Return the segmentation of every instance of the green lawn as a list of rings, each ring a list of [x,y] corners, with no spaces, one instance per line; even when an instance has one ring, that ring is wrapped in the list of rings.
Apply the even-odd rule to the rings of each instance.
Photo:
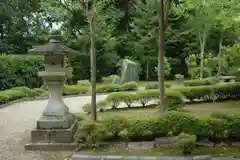
[[[211,113],[218,113],[235,114],[239,113],[240,115],[240,101],[231,101],[229,102],[220,102],[213,104],[214,103],[209,103],[191,104],[187,105],[184,108],[187,114],[193,115],[197,117],[204,116],[210,116]],[[127,109],[129,108],[118,109],[106,111],[102,113],[99,113],[99,118],[102,119],[106,118],[107,117],[121,116],[129,118],[139,118],[151,116],[161,114],[155,107],[148,107],[144,108],[133,108]]]
[[[131,149],[115,148],[111,147],[113,148],[98,149],[92,150],[83,150],[78,153],[80,154],[84,154],[111,155],[131,156],[175,156],[180,155],[179,152],[179,151],[173,149],[165,148],[144,149]],[[228,156],[239,157],[240,155],[240,148],[234,148],[216,147],[212,148],[206,147],[205,148],[201,147],[203,148],[198,148],[193,151],[192,155],[209,155],[218,157],[221,156]]]

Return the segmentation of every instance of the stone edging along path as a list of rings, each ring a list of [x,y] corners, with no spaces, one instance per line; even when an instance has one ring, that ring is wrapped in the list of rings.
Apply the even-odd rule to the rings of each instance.
[[[72,160],[108,160],[240,160],[240,159],[239,159],[232,157],[212,157],[207,155],[197,156],[127,156],[109,155],[97,155],[79,154],[73,154],[71,157]]]
[[[210,156],[205,155],[203,156],[187,156],[183,157],[171,156],[125,156],[107,155],[91,155],[79,154],[75,154],[70,157],[74,160],[80,159],[83,160],[210,160],[213,158]]]

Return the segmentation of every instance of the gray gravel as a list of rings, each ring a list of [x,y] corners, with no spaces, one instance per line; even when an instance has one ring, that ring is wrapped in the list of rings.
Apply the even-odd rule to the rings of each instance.
[[[30,131],[34,128],[36,124],[36,120],[38,120],[41,114],[47,103],[47,100],[43,100],[39,101],[35,101],[23,102],[17,103],[2,109],[0,109],[0,160],[64,160],[68,156],[72,154],[71,152],[35,152],[25,151],[24,145],[29,142],[30,135]],[[82,112],[81,107],[85,104],[90,102],[90,96],[83,96],[79,97],[66,98],[64,99],[65,103],[69,106],[70,112]],[[98,95],[96,100],[102,100],[107,96],[105,95]]]

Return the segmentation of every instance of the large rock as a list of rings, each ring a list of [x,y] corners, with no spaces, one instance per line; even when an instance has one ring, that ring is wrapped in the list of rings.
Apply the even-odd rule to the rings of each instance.
[[[138,65],[134,62],[127,59],[124,59],[122,64],[121,71],[121,77],[122,83],[125,83],[133,81],[137,81],[139,80],[138,69]]]

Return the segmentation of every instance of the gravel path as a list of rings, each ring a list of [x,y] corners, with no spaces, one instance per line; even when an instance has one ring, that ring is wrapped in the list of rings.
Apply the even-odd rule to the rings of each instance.
[[[71,152],[35,152],[25,151],[24,145],[29,142],[30,135],[30,131],[34,128],[36,124],[36,120],[38,120],[41,114],[47,103],[47,100],[43,100],[39,101],[35,101],[23,102],[17,103],[2,109],[0,109],[0,160],[63,160],[67,156],[71,155]],[[79,97],[64,98],[65,103],[69,106],[70,112],[74,113],[82,111],[81,107],[85,104],[90,102],[90,96],[83,96]],[[106,95],[98,95],[97,100],[105,99]]]

